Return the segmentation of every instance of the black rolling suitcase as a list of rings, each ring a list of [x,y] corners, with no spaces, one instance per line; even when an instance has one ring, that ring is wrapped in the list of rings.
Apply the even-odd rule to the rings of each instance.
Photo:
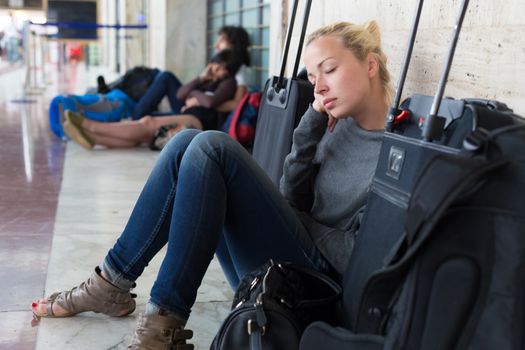
[[[426,167],[440,158],[450,158],[461,161],[469,158],[483,144],[488,131],[520,124],[521,120],[504,105],[495,101],[471,99],[457,100],[442,98],[445,85],[468,1],[463,2],[450,48],[439,85],[435,97],[414,95],[399,108],[399,100],[416,33],[423,2],[419,0],[404,67],[394,104],[389,112],[384,139],[375,175],[371,187],[366,210],[344,278],[343,285],[344,293],[341,308],[340,323],[338,328],[322,323],[314,323],[304,332],[301,344],[301,350],[317,349],[321,346],[332,349],[405,349],[398,346],[400,336],[389,329],[393,324],[399,328],[412,326],[394,322],[390,308],[394,305],[408,265],[403,271],[380,278],[382,272],[392,267],[407,246],[406,225],[417,216],[414,211],[408,212],[409,204],[415,201],[413,188]],[[433,188],[438,194],[446,185],[447,172],[434,176]],[[414,333],[407,332],[411,338],[420,339],[423,330],[412,329]],[[405,305],[407,309],[397,309],[396,317],[402,320],[409,307]],[[421,322],[428,328],[444,326]],[[419,348],[415,341],[409,348]],[[439,181],[441,175],[443,186]]]
[[[312,0],[306,0],[302,28],[293,72],[290,78],[285,78],[285,69],[299,0],[295,0],[294,3],[283,56],[280,75],[271,77],[266,83],[260,105],[252,155],[258,163],[268,174],[277,185],[282,175],[284,160],[291,149],[293,131],[313,99],[313,87],[309,81],[297,77],[299,64]]]

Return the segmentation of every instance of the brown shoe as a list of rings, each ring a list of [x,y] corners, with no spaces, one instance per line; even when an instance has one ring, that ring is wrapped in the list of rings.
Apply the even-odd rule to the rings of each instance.
[[[84,131],[82,124],[83,117],[69,110],[65,110],[65,120],[63,124],[63,129],[65,134],[71,139],[86,149],[91,150],[94,146],[94,142]]]
[[[65,113],[65,120],[66,120],[73,124],[77,127],[82,128],[84,120],[84,119],[83,115],[77,112],[74,112],[70,110],[65,110],[64,115]]]
[[[47,300],[46,307],[46,315],[35,315],[42,317],[69,317],[82,312],[91,311],[98,313],[102,313],[111,316],[125,316],[135,311],[136,303],[134,299],[136,295],[116,287],[110,283],[101,276],[99,267],[96,267],[90,278],[70,290],[52,294]],[[53,306],[55,303],[68,312],[58,316],[53,313]]]
[[[168,350],[193,350],[195,346],[186,343],[186,340],[191,339],[193,335],[192,330],[185,330],[179,321],[171,317],[160,315],[147,315],[140,314],[132,342],[127,348],[129,350],[155,350],[159,349]]]

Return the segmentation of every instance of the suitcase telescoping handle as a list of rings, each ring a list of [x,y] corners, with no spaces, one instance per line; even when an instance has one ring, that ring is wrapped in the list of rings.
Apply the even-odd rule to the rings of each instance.
[[[306,0],[305,5],[303,21],[296,57],[293,72],[290,79],[284,79],[285,72],[292,36],[299,0],[295,0],[293,6],[283,54],[280,73],[279,76],[272,78],[266,96],[270,105],[282,108],[286,108],[288,97],[290,91],[291,81],[297,77],[297,74],[306,32],[311,5],[311,0]]]
[[[297,76],[299,66],[306,32],[311,6],[311,0],[306,0],[302,26],[296,57],[292,74],[291,78],[296,78]],[[281,69],[282,71],[282,66]]]
[[[469,1],[470,0],[463,0],[454,28],[448,52],[446,56],[437,90],[435,94],[429,115],[424,123],[422,136],[425,141],[431,142],[432,140],[441,138],[445,123],[445,118],[439,117],[438,113],[441,102],[453,59],[463,21],[465,16]]]
[[[278,80],[274,86],[277,91],[283,87],[284,77],[292,36],[299,0],[295,0],[293,6],[292,13],[286,39],[281,68]],[[296,78],[303,46],[311,5],[311,0],[306,0],[303,20],[300,38],[298,46],[296,58],[293,71],[292,78]]]
[[[423,4],[423,0],[418,0],[416,10],[413,21],[403,66],[398,82],[396,94],[392,105],[389,109],[387,114],[386,123],[385,127],[387,131],[392,131],[397,118],[403,118],[402,113],[403,113],[399,108],[401,97],[409,66],[415,41],[416,36],[421,15]]]
[[[440,139],[444,129],[445,122],[445,118],[439,117],[438,112],[451,66],[464,17],[467,9],[469,0],[463,0],[453,33],[452,38],[437,88],[430,111],[423,126],[422,136],[424,140],[430,142],[436,139]],[[402,111],[399,109],[401,97],[414,45],[423,4],[423,0],[418,0],[416,11],[414,18],[403,67],[398,83],[398,88],[392,105],[388,111],[385,126],[386,131],[392,131],[396,123],[407,118],[410,112],[408,111]]]

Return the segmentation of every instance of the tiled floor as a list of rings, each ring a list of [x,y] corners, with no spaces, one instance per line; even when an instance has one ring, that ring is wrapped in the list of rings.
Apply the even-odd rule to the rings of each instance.
[[[138,281],[138,310],[131,316],[118,319],[90,313],[67,319],[42,319],[38,326],[31,327],[32,316],[28,306],[32,300],[54,291],[72,287],[90,274],[94,266],[98,264],[123,228],[131,209],[158,154],[147,149],[115,150],[98,149],[89,152],[72,143],[64,143],[49,132],[46,109],[51,97],[60,92],[83,93],[86,83],[95,82],[96,71],[87,72],[80,66],[69,68],[61,78],[55,74],[44,94],[36,96],[24,96],[21,91],[25,73],[23,68],[0,75],[0,309],[0,349],[125,349],[134,327],[135,318],[143,309],[162,256],[162,251]],[[215,332],[228,311],[231,294],[217,264],[213,262],[200,291],[188,327],[195,331],[196,349],[207,349]],[[12,102],[18,100],[30,100],[24,104]]]

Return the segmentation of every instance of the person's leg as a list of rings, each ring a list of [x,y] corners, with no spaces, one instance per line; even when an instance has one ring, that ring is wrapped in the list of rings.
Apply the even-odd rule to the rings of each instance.
[[[136,281],[155,254],[166,244],[173,219],[171,215],[178,181],[181,162],[188,146],[199,131],[192,128],[181,132],[170,141],[169,145],[161,153],[140,195],[123,232],[113,247],[108,253],[104,261],[103,270],[109,274],[111,281],[118,284],[120,280]]]
[[[9,38],[7,41],[7,54],[8,62],[10,63],[14,63],[15,52],[16,48],[16,39],[12,38]]]
[[[156,132],[162,125],[175,124],[184,124],[189,128],[202,129],[202,125],[198,119],[190,115],[176,115],[178,116],[158,117],[152,117],[148,116],[138,120],[107,123],[84,119],[82,123],[82,127],[88,136],[93,140],[95,144],[103,145],[109,147],[130,147],[135,146],[141,143],[145,143],[150,142]]]
[[[232,256],[226,243],[225,237],[224,233],[219,242],[215,253],[217,257],[220,264],[222,270],[232,290],[236,290],[237,286],[239,285],[240,279],[236,270],[235,265],[232,259]]]
[[[167,95],[170,105],[173,114],[180,114],[180,110],[186,101],[179,100],[176,95],[177,91],[182,84],[174,74],[170,72],[160,72],[155,78],[152,84],[148,89],[143,97],[136,104],[132,114],[132,119],[139,119],[146,115],[149,115],[156,110],[163,97]]]
[[[125,140],[136,143],[145,142],[151,139],[155,131],[151,122],[151,117],[147,117],[139,120],[128,121],[128,120],[117,122],[100,122],[84,118],[82,123],[82,127],[87,134],[94,139],[96,144],[104,144],[102,143],[96,142],[96,135],[100,135],[109,138],[115,138]]]
[[[86,131],[86,135],[88,135],[93,141],[95,145],[100,145],[104,146],[108,148],[131,148],[139,146],[141,142],[127,140],[114,137],[110,137],[98,134],[94,134]]]
[[[239,277],[271,258],[290,261],[322,269],[326,268],[327,264],[309,237],[299,219],[273,183],[243,147],[223,133],[210,131],[197,135],[188,147],[180,163],[177,182],[177,194],[173,203],[167,251],[151,293],[150,303],[187,319],[195,299],[197,290],[222,237],[224,226],[227,230],[224,241],[228,246],[228,253]]]
[[[178,169],[180,162],[187,147],[199,131],[189,129],[180,133],[170,141],[171,147],[160,153],[158,161],[153,169],[135,206],[128,222],[123,232],[104,260],[102,267],[101,276],[115,286],[122,290],[129,290],[153,257],[166,243],[168,239],[168,231],[171,224],[171,211],[173,204],[178,176]],[[49,315],[47,308],[48,299],[41,299],[32,304],[32,309],[35,314],[41,316]],[[57,316],[68,314],[67,310],[54,303],[51,311]],[[68,299],[74,301],[77,296],[70,293]]]

